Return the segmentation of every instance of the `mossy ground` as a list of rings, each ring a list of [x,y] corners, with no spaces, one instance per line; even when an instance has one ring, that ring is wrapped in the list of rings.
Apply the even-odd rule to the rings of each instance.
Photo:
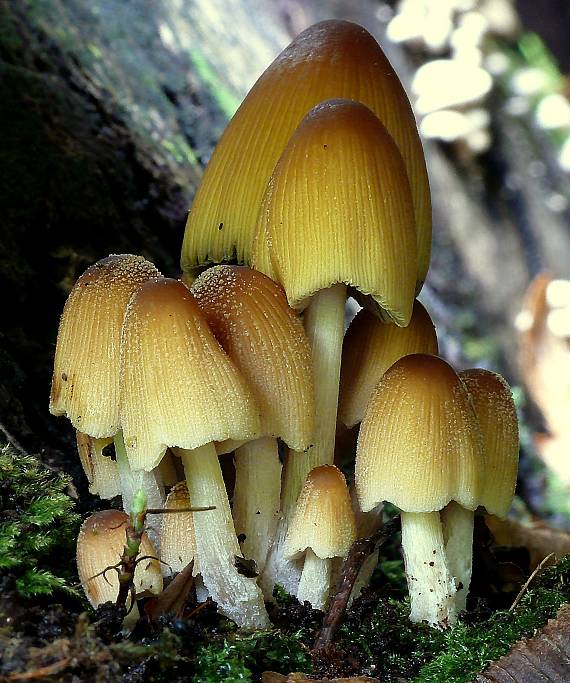
[[[367,674],[388,683],[405,680],[411,683],[459,683],[471,681],[476,673],[507,652],[512,643],[542,627],[570,597],[570,555],[555,567],[543,570],[514,610],[508,610],[528,572],[525,552],[506,552],[493,548],[482,523],[476,536],[473,591],[468,611],[453,629],[444,633],[408,621],[405,584],[397,537],[384,550],[371,586],[354,603],[332,645],[322,653],[310,652],[323,615],[278,591],[270,613],[275,629],[251,634],[239,634],[232,623],[218,615],[213,604],[198,605],[190,599],[181,617],[143,618],[129,639],[120,633],[120,617],[110,603],[93,613],[77,591],[73,545],[80,520],[65,490],[69,479],[45,469],[36,459],[5,448],[0,451],[0,580],[2,588],[0,603],[0,677],[24,671],[42,670],[53,681],[85,680],[130,683],[141,681],[193,681],[200,683],[259,681],[263,671],[289,672],[300,671],[319,678]]]

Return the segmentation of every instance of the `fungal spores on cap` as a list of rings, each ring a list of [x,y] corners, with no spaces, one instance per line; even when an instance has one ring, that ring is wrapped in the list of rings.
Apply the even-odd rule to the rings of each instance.
[[[126,254],[108,256],[87,269],[75,284],[66,302],[60,323],[56,347],[50,403],[50,412],[55,415],[66,415],[76,429],[96,438],[114,436],[120,427],[119,412],[119,375],[121,330],[126,307],[133,293],[145,282],[158,278],[160,274],[153,264],[141,257]]]

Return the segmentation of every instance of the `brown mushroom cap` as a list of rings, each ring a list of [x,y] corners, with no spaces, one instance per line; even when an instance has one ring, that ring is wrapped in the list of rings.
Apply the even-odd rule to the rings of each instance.
[[[299,497],[294,515],[289,528],[284,548],[284,556],[290,558],[300,556],[308,547],[321,559],[346,556],[356,537],[356,525],[350,497],[344,475],[333,465],[324,465],[315,468],[309,473]]]
[[[484,506],[489,513],[504,517],[510,508],[515,490],[518,466],[519,442],[518,423],[516,410],[509,385],[499,374],[482,369],[471,369],[458,373],[466,387],[475,409],[482,435],[486,464],[482,482],[480,504]]]
[[[473,408],[465,387],[453,369],[443,360],[435,356],[415,354],[400,359],[386,372],[376,387],[361,425],[358,442],[355,471],[357,492],[362,509],[367,512],[383,500],[391,502],[406,512],[428,512],[441,510],[449,501],[455,500],[468,509],[475,509],[479,503],[483,457],[478,424]]]
[[[273,268],[293,307],[302,308],[313,294],[342,281],[371,296],[377,302],[385,316],[400,325],[406,325],[410,319],[416,281],[416,245],[412,198],[404,165],[398,148],[376,116],[364,105],[348,100],[331,100],[318,105],[305,117],[291,138],[273,173],[260,211],[258,229],[267,235]],[[254,254],[254,267],[259,266]]]
[[[92,606],[96,607],[104,602],[116,600],[119,588],[117,572],[112,569],[101,575],[107,567],[113,567],[120,561],[126,540],[126,528],[129,518],[126,513],[116,510],[106,510],[95,513],[86,519],[81,527],[77,542],[77,564],[79,577],[86,595]],[[157,556],[155,549],[145,532],[142,537],[139,556],[149,558],[137,563],[134,579],[134,587],[137,594],[148,592],[156,595],[162,591],[163,581],[158,559],[151,559]]]
[[[418,284],[423,283],[429,264],[431,241],[431,206],[428,180],[424,157],[412,110],[400,80],[376,41],[364,28],[346,21],[329,20],[315,24],[296,37],[260,77],[229,124],[209,163],[190,212],[182,252],[182,269],[187,270],[199,264],[229,260],[236,256],[239,263],[249,263],[256,220],[262,197],[271,174],[291,135],[311,108],[329,98],[345,98],[361,102],[368,106],[382,122],[401,150],[412,189],[418,248]]]
[[[206,270],[194,283],[191,290],[216,338],[246,379],[261,410],[262,433],[281,438],[294,450],[304,450],[310,446],[314,428],[314,404],[311,351],[299,316],[288,306],[284,291],[265,275],[246,267],[223,265]]]
[[[113,436],[119,430],[119,377],[121,329],[127,305],[133,293],[144,283],[161,276],[155,266],[140,256],[128,255],[112,255],[99,261],[87,269],[75,284],[66,302],[60,323],[57,340],[49,410],[54,415],[66,415],[76,429],[97,438]]]
[[[386,371],[401,357],[416,353],[438,355],[438,346],[436,332],[430,317],[420,302],[415,300],[410,324],[405,328],[381,322],[375,315],[364,309],[360,310],[351,323],[344,337],[338,414],[339,420],[349,428],[361,422],[364,416],[368,402],[376,385]]]
[[[193,450],[214,440],[258,438],[260,432],[259,413],[253,396],[244,379],[217,342],[190,291],[179,281],[164,278],[143,286],[131,300],[125,317],[122,346],[122,376],[121,417],[127,452],[132,468],[150,470],[158,465],[168,445]]]

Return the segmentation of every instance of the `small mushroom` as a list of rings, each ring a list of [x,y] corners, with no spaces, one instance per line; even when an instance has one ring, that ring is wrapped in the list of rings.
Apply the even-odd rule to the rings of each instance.
[[[81,527],[77,541],[77,564],[79,577],[86,596],[94,608],[108,601],[114,602],[117,598],[119,587],[118,574],[114,567],[120,562],[126,541],[126,528],[130,518],[126,513],[116,510],[104,510],[93,514],[85,520]],[[142,534],[139,557],[143,559],[137,563],[133,581],[133,586],[137,597],[149,594],[158,594],[162,591],[163,581],[156,550],[146,533]],[[127,618],[127,626],[138,618],[138,611],[135,607]],[[127,610],[130,605],[130,596],[127,601]]]
[[[296,595],[300,602],[309,601],[315,609],[324,609],[328,599],[333,577],[333,558],[345,558],[356,537],[356,525],[350,497],[344,476],[335,466],[324,465],[311,470],[302,489],[285,541],[284,556],[291,558],[304,556],[303,570]]]

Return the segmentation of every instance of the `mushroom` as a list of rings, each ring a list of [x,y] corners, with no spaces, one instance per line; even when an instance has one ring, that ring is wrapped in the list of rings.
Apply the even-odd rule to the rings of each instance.
[[[234,565],[235,556],[241,555],[235,532],[228,499],[214,443],[228,439],[256,439],[260,433],[259,411],[252,393],[244,379],[218,344],[190,291],[179,281],[164,278],[144,285],[131,300],[124,320],[121,366],[122,376],[121,399],[121,417],[129,460],[134,469],[152,470],[161,461],[167,447],[178,447],[173,450],[182,458],[191,504],[195,507],[215,506],[215,510],[203,511],[194,515],[197,560],[204,583],[221,612],[245,628],[267,627],[268,619],[260,589],[253,580],[241,575]]]
[[[361,425],[356,456],[355,478],[358,497],[363,511],[369,511],[381,501],[389,501],[401,509],[402,545],[411,603],[410,619],[442,627],[450,626],[456,620],[455,586],[446,557],[443,532],[439,512],[453,499],[470,511],[477,507],[480,496],[480,472],[482,457],[477,420],[465,387],[453,369],[444,361],[436,356],[413,354],[400,359],[385,373],[374,392]]]
[[[283,51],[259,78],[228,125],[209,162],[190,211],[182,249],[182,266],[185,273],[207,263],[234,260],[249,265],[260,204],[271,175],[291,136],[312,107],[330,98],[345,98],[366,104],[382,122],[400,150],[412,190],[418,256],[417,269],[418,291],[425,278],[429,265],[431,246],[431,205],[428,179],[424,156],[412,109],[400,80],[375,39],[362,27],[346,21],[327,20],[307,28]]]
[[[338,415],[339,419],[346,427],[350,428],[360,423],[364,416],[368,402],[378,382],[386,370],[401,357],[411,354],[418,353],[438,355],[438,342],[433,322],[422,304],[415,300],[410,323],[406,328],[384,323],[366,309],[361,309],[352,321],[346,333],[343,344]]]
[[[290,524],[284,546],[284,557],[294,558],[304,556],[303,570],[296,595],[300,602],[308,601],[316,609],[325,609],[332,583],[333,569],[333,558],[345,558],[356,538],[356,525],[350,497],[344,476],[335,466],[325,465],[315,468],[309,473],[298,500],[294,515]]]
[[[216,338],[248,382],[261,412],[261,432],[264,437],[239,446],[235,452],[236,481],[234,490],[233,515],[237,534],[246,534],[241,547],[245,556],[254,560],[259,574],[263,570],[268,550],[276,529],[280,507],[281,469],[276,438],[281,438],[293,450],[304,451],[311,445],[314,429],[314,395],[311,352],[300,318],[288,305],[283,290],[262,273],[243,266],[220,265],[209,269],[197,278],[191,290]]]
[[[517,475],[519,446],[517,414],[510,388],[501,375],[482,369],[471,369],[460,372],[459,376],[466,388],[474,407],[481,433],[485,464],[481,477],[481,493],[478,503],[490,513],[502,518],[506,516],[513,499]],[[456,502],[451,502],[442,513],[442,519],[449,568],[456,580],[457,588],[457,611],[465,609],[472,571],[473,532],[474,514],[472,510],[466,509]]]
[[[118,597],[119,584],[117,571],[113,568],[120,562],[126,541],[126,529],[130,519],[126,513],[116,510],[105,510],[94,513],[83,522],[77,540],[77,565],[79,577],[86,596],[94,608],[108,601],[114,602]],[[158,594],[162,591],[163,581],[156,550],[146,533],[143,533],[139,553],[141,559],[136,566],[133,583],[137,597],[148,594]],[[125,627],[133,624],[138,618],[138,609],[133,609],[126,619]],[[126,606],[128,610],[130,603],[130,596]]]
[[[112,437],[97,439],[77,430],[76,435],[77,447],[81,463],[89,483],[89,492],[104,499],[109,499],[121,494],[120,478],[116,461],[104,454],[104,450],[113,443]]]
[[[316,466],[333,462],[334,446],[347,283],[376,300],[384,317],[405,326],[411,315],[416,279],[416,246],[412,198],[404,165],[398,148],[376,116],[364,105],[349,100],[335,100],[318,105],[308,114],[292,137],[273,173],[260,212],[254,266],[258,266],[257,253],[267,249],[278,280],[284,286],[290,306],[300,309],[305,306],[304,325],[312,348],[316,398],[316,429],[313,447],[305,454],[289,453],[285,467],[283,497],[294,503],[309,471]]]
[[[55,415],[66,415],[76,429],[96,439],[113,437],[124,510],[130,510],[133,497],[139,489],[144,489],[150,507],[162,507],[164,496],[159,474],[155,472],[134,472],[130,467],[125,454],[119,413],[120,352],[122,326],[126,308],[131,296],[143,283],[157,279],[161,275],[154,265],[139,256],[125,254],[108,256],[87,269],[75,284],[66,302],[59,326],[50,399],[50,412]]]

